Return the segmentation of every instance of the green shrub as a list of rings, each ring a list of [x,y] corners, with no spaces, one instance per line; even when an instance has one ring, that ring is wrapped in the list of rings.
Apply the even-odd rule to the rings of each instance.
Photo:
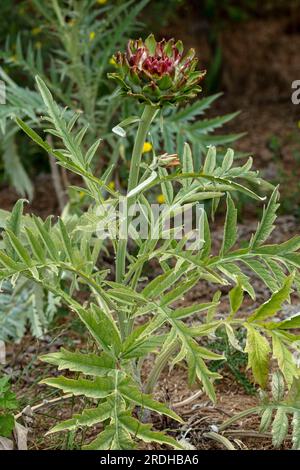
[[[299,289],[299,259],[300,237],[295,237],[283,243],[273,245],[267,242],[273,230],[278,206],[278,188],[274,189],[264,209],[262,218],[249,241],[238,245],[237,212],[231,194],[241,193],[261,204],[265,199],[247,186],[261,183],[258,173],[251,170],[251,158],[242,166],[234,165],[234,152],[229,148],[221,162],[217,160],[215,147],[210,147],[199,171],[195,171],[190,147],[186,143],[179,162],[174,156],[153,154],[152,162],[142,159],[142,149],[159,106],[145,105],[139,118],[126,116],[126,120],[138,125],[134,144],[127,193],[123,195],[108,185],[109,171],[97,178],[92,170],[92,160],[100,143],[100,138],[87,150],[83,143],[86,128],[72,131],[77,115],[71,117],[57,105],[45,83],[37,77],[38,87],[47,110],[48,131],[62,142],[54,149],[23,121],[17,118],[18,124],[30,138],[57,159],[58,164],[81,176],[85,183],[84,191],[90,203],[85,213],[76,216],[65,213],[56,222],[49,218],[45,221],[35,216],[22,217],[22,204],[17,204],[7,222],[3,237],[4,247],[0,252],[0,279],[16,279],[22,275],[38,283],[61,299],[82,320],[94,342],[94,348],[85,352],[62,350],[42,356],[41,360],[77,374],[72,378],[61,375],[45,379],[41,382],[75,396],[85,396],[91,404],[80,413],[56,425],[50,432],[71,431],[103,423],[98,436],[84,447],[88,449],[130,449],[139,440],[160,442],[180,449],[183,445],[164,433],[154,431],[145,422],[148,410],[164,415],[181,423],[182,419],[171,409],[151,396],[165,366],[175,367],[180,361],[186,363],[188,383],[198,383],[212,402],[216,401],[215,381],[222,376],[209,368],[212,361],[224,361],[224,355],[212,351],[208,345],[208,337],[223,330],[235,350],[245,349],[255,382],[263,388],[267,386],[272,357],[281,371],[287,388],[294,387],[300,371],[292,353],[299,348],[297,329],[300,325],[300,315],[278,321],[277,315],[284,303],[289,301],[294,287]],[[227,209],[222,243],[217,252],[213,247],[209,216],[203,210],[196,230],[192,230],[179,240],[172,224],[166,226],[165,222],[182,210],[209,199],[214,213],[222,199],[226,200]],[[210,301],[203,299],[188,306],[178,307],[177,301],[203,281],[222,287],[230,287],[228,297],[219,290]],[[144,238],[139,235],[129,213],[135,203],[159,235]],[[267,301],[246,314],[243,309],[244,296],[254,301],[256,295],[252,275],[262,281],[270,293]],[[151,191],[158,186],[167,201],[156,219],[152,221]],[[116,261],[109,270],[100,264],[101,249],[109,250]],[[113,230],[113,208],[120,215],[119,203],[127,204],[123,218],[118,218],[117,236]],[[143,374],[143,365],[149,354],[155,354],[155,362],[146,378]],[[99,233],[99,223],[105,220],[110,231],[109,243],[102,239]],[[228,298],[228,310],[224,315],[217,314],[222,297]],[[182,63],[179,59],[170,65],[170,76],[173,80]],[[151,281],[146,275],[153,267],[154,262],[160,271]],[[238,342],[240,330],[247,330],[245,347]],[[191,237],[200,233],[202,241],[200,245],[193,243]],[[169,49],[165,43],[161,60],[167,60]],[[83,290],[90,292],[83,302],[77,294]],[[149,68],[144,87],[156,70]],[[148,50],[152,64],[157,57]]]
[[[8,376],[2,376],[0,379],[0,437],[10,437],[15,426],[15,422],[14,415],[10,412],[18,408],[18,402],[16,399],[16,395],[11,391],[9,382],[10,380]]]

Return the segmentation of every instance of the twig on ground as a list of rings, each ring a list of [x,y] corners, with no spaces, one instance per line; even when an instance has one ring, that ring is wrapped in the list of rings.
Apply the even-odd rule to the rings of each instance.
[[[45,406],[51,406],[65,400],[73,397],[73,394],[69,394],[49,400],[45,399],[40,403],[32,407],[31,407],[27,405],[21,412],[16,415],[15,416],[15,420],[17,420],[24,415],[25,416],[27,416],[33,413],[39,409]]]
[[[211,439],[221,444],[228,450],[236,450],[236,448],[234,446],[226,437],[214,432],[205,432],[207,433],[203,433],[203,437],[206,438]]]
[[[183,407],[191,403],[204,394],[202,390],[200,390],[193,395],[179,402],[173,404],[172,407],[173,409],[177,409],[178,408]]]

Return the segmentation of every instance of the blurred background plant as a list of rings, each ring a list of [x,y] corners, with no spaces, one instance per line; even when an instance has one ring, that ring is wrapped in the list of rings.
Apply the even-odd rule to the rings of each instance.
[[[5,65],[1,72],[1,77],[6,83],[7,105],[0,108],[0,123],[2,135],[2,159],[5,170],[18,192],[31,198],[33,194],[33,188],[26,173],[23,163],[28,167],[32,162],[28,156],[27,148],[18,156],[22,143],[18,146],[17,127],[9,121],[9,117],[21,116],[37,129],[41,126],[39,117],[43,112],[43,106],[39,96],[33,89],[34,76],[38,74],[43,78],[61,105],[82,112],[80,120],[89,123],[88,139],[93,140],[96,134],[102,136],[106,135],[109,125],[121,103],[111,95],[111,88],[106,77],[107,72],[115,67],[111,56],[115,50],[124,46],[128,38],[142,27],[137,17],[149,0],[142,0],[138,2],[132,0],[112,2],[91,0],[77,1],[64,1],[52,0],[46,3],[35,1],[29,2],[6,2],[13,11],[12,3],[17,3],[17,14],[16,26],[22,20],[22,24],[8,36],[2,39],[5,43],[0,56]]]
[[[105,140],[97,162],[98,170],[114,165],[120,158],[124,165],[117,170],[121,180],[127,178],[126,147],[133,145],[129,129],[126,141],[110,132],[122,116],[134,114],[134,106],[119,97],[107,79],[107,71],[113,71],[116,65],[112,56],[114,51],[124,48],[128,38],[142,35],[143,24],[140,19],[148,18],[148,12],[164,12],[159,15],[161,25],[166,24],[176,13],[183,1],[170,1],[165,9],[165,2],[144,0],[122,0],[111,2],[103,0],[66,1],[54,0],[45,3],[35,0],[21,2],[5,1],[6,15],[13,15],[12,21],[7,21],[1,41],[3,45],[0,57],[4,65],[0,72],[0,78],[6,82],[7,105],[0,108],[0,130],[2,154],[1,173],[6,176],[19,193],[33,199],[33,186],[29,176],[49,169],[49,164],[34,145],[27,145],[10,118],[19,115],[35,128],[48,127],[39,119],[44,110],[40,97],[34,90],[33,79],[36,74],[42,77],[61,106],[80,113],[78,123],[86,125],[87,142],[91,142],[99,136]],[[221,94],[215,94],[180,109],[169,108],[163,117],[163,127],[161,117],[157,122],[152,144],[170,153],[174,152],[176,143],[181,154],[184,141],[188,141],[193,145],[197,159],[194,166],[199,168],[207,145],[223,145],[232,143],[243,134],[233,134],[214,137],[213,132],[235,117],[238,113],[231,113],[211,119],[203,119],[203,114]],[[66,203],[64,188],[67,177],[65,172],[61,175],[50,158],[50,166],[61,211]],[[9,23],[15,24],[12,31],[6,30]],[[11,8],[12,3],[16,3],[16,9]]]
[[[2,285],[2,291],[0,297],[0,340],[5,342],[12,341],[17,342],[21,340],[29,327],[32,336],[36,338],[42,338],[53,321],[61,301],[51,293],[44,290],[39,284],[29,281],[28,279],[22,278],[14,287],[11,282],[7,282]]]

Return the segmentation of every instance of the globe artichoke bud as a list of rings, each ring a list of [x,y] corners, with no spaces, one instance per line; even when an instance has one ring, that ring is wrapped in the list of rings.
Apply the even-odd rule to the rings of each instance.
[[[168,41],[164,40],[157,42],[152,34],[143,42],[141,39],[137,40],[129,40],[126,53],[118,52],[114,57],[118,70],[114,73],[110,73],[109,77],[117,81],[121,88],[123,94],[134,97],[140,101],[156,107],[160,107],[167,104],[175,104],[185,100],[194,98],[201,90],[199,83],[204,76],[206,71],[201,72],[196,70],[197,62],[194,49],[190,49],[185,56],[183,53],[183,45],[181,41],[175,42],[173,38]]]
[[[180,160],[177,154],[170,154],[166,153],[164,154],[159,156],[158,158],[158,162],[160,166],[168,168],[179,166],[181,165]]]

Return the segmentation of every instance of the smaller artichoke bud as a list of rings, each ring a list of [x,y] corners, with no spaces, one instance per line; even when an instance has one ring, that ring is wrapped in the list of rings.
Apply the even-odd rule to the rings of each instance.
[[[166,153],[158,157],[158,161],[159,165],[168,168],[179,166],[181,165],[179,158],[177,154],[170,154]]]
[[[168,41],[164,40],[157,42],[152,34],[143,42],[141,39],[137,40],[129,40],[126,53],[119,52],[113,57],[118,67],[118,72],[108,74],[109,77],[115,80],[119,84],[124,95],[128,95],[136,98],[141,102],[145,102],[153,106],[160,107],[166,104],[174,104],[181,101],[194,98],[201,90],[199,83],[206,73],[205,71],[196,71],[197,62],[194,49],[190,49],[186,55],[183,54],[183,45],[181,41],[175,42],[173,38]]]

